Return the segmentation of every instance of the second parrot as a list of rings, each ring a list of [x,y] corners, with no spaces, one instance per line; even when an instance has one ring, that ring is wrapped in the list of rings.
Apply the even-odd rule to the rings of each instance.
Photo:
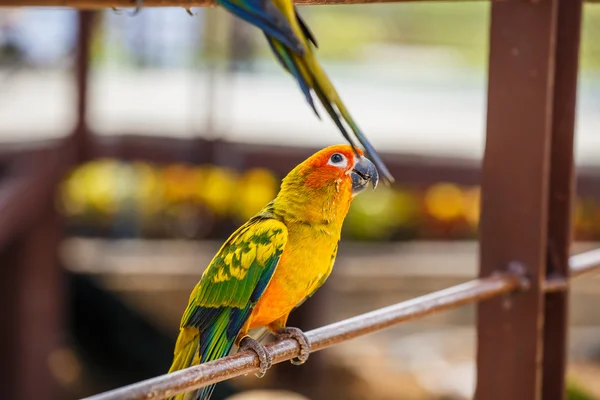
[[[272,50],[280,64],[296,79],[307,101],[319,118],[314,102],[313,93],[315,94],[346,140],[353,146],[353,142],[344,124],[346,123],[374,163],[384,178],[389,182],[393,182],[393,177],[373,147],[352,117],[316,57],[313,48],[318,46],[315,37],[299,14],[292,0],[215,0],[221,5],[235,15],[256,26],[262,30]]]

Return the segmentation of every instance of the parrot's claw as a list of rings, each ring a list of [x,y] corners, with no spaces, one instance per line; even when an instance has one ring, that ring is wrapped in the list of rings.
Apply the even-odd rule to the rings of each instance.
[[[245,336],[240,342],[240,350],[251,350],[255,352],[259,358],[260,368],[259,366],[259,371],[254,375],[261,379],[266,374],[267,370],[271,368],[273,359],[266,349],[265,346],[249,336]]]
[[[280,340],[290,338],[295,339],[298,343],[300,347],[300,355],[290,360],[293,365],[301,365],[305,363],[309,357],[311,347],[308,338],[303,331],[298,328],[292,327],[285,327],[278,330],[277,340]]]

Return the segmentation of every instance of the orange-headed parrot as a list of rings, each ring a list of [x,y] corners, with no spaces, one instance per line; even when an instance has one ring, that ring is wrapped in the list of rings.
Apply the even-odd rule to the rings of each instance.
[[[370,184],[375,188],[379,179],[376,167],[360,150],[347,145],[336,145],[321,150],[297,166],[283,179],[278,195],[258,213],[233,233],[218,251],[192,292],[181,322],[179,335],[175,347],[171,372],[226,356],[234,344],[243,350],[250,349],[256,352],[260,360],[260,376],[264,375],[272,362],[263,345],[247,334],[250,329],[265,327],[278,338],[295,338],[301,347],[300,357],[291,361],[296,364],[304,363],[310,354],[310,344],[301,329],[285,326],[290,312],[306,300],[325,282],[331,271],[335,260],[342,227],[352,199]],[[214,384],[194,391],[192,398],[206,400],[210,398]]]

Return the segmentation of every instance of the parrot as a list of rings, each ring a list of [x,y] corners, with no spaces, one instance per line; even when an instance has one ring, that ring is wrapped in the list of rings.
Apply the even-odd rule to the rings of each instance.
[[[188,304],[182,316],[169,373],[220,358],[229,354],[235,344],[240,351],[249,350],[256,352],[260,362],[260,368],[256,375],[261,378],[271,366],[272,359],[262,344],[248,334],[249,330],[260,328],[275,335],[275,340],[291,338],[299,342],[299,356],[290,361],[297,366],[307,361],[310,351],[310,344],[306,335],[298,328],[287,326],[288,315],[314,294],[330,275],[335,261],[343,223],[353,198],[371,185],[375,190],[379,180],[378,169],[361,150],[345,144],[331,146],[320,150],[291,170],[282,180],[278,194],[255,215],[231,234],[213,258],[190,294]],[[214,384],[187,393],[195,400],[209,400],[214,388]],[[181,400],[190,398],[185,393],[170,398]]]
[[[321,118],[315,104],[313,94],[317,97],[326,111],[349,144],[355,148],[354,143],[343,122],[346,123],[374,163],[387,183],[393,183],[394,179],[384,163],[372,145],[352,117],[316,57],[314,50],[319,47],[315,36],[299,13],[292,0],[214,0],[220,5],[234,15],[262,30],[271,49],[276,59],[284,69],[295,78],[307,102],[317,117]],[[144,0],[136,0],[136,13],[141,7]],[[192,15],[188,8],[188,13]]]
[[[340,97],[335,88],[317,59],[313,47],[318,49],[318,43],[315,36],[299,13],[292,0],[216,0],[217,3],[236,16],[257,27],[262,30],[271,49],[276,59],[284,69],[295,78],[307,102],[317,117],[321,118],[314,101],[313,94],[317,97],[328,114],[349,144],[355,146],[343,122],[347,124],[387,182],[392,183],[394,179],[372,145],[352,117]]]

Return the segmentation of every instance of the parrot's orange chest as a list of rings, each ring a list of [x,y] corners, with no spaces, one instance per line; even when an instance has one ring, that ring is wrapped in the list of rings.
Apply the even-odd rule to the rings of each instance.
[[[270,282],[255,308],[250,318],[250,329],[266,325],[286,315],[310,294],[319,287],[330,274],[335,258],[340,233],[328,233],[309,227],[302,226],[290,230],[287,244],[274,274]]]

